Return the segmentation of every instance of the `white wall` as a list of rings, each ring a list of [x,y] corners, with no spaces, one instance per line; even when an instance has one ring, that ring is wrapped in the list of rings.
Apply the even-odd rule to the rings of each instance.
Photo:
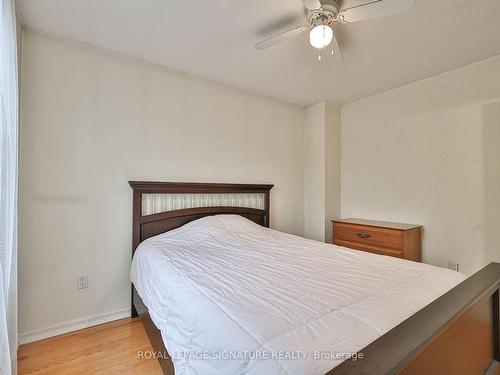
[[[500,57],[496,57],[387,92],[346,105],[342,110],[342,192],[342,216],[424,224],[423,261],[446,267],[449,260],[460,263],[462,271],[471,274],[491,260],[500,258],[485,248],[486,228],[493,226],[498,234],[498,220],[485,220],[485,206],[489,207],[490,217],[497,217],[500,206],[497,199],[495,209],[485,203],[485,191],[494,191],[493,183],[498,187],[498,149],[500,145],[498,126],[500,122],[492,120],[490,111],[488,123],[489,136],[484,137],[484,105],[500,101]],[[484,151],[490,152],[485,160]],[[497,196],[488,198],[492,203]]]
[[[321,102],[305,108],[304,129],[304,142],[305,146],[304,163],[304,233],[306,237],[314,240],[331,242],[332,232],[330,220],[340,216],[340,108],[330,103]]]
[[[110,55],[27,31],[23,39],[20,181],[20,331],[24,338],[40,337],[86,323],[85,319],[112,313],[110,319],[126,313],[130,303],[129,267],[131,254],[132,192],[127,180],[192,181],[254,183],[273,183],[271,215],[271,226],[288,233],[303,234],[304,223],[303,164],[303,112],[302,108],[186,76],[153,66]],[[77,276],[80,272],[89,274],[89,289],[76,290]]]

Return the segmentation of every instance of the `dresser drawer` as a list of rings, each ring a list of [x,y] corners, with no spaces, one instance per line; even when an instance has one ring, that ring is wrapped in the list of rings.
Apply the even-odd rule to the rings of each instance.
[[[381,247],[390,249],[399,250],[403,248],[403,235],[401,231],[392,229],[369,227],[369,226],[342,224],[335,223],[333,229],[335,238],[342,241],[355,242],[362,244]]]
[[[347,224],[335,223],[334,228],[334,240],[337,241],[347,242],[353,244],[358,244],[371,247],[395,251],[396,252],[401,252],[403,247],[403,236],[401,231],[384,228],[379,228],[367,226],[353,225]]]
[[[385,255],[417,261],[421,261],[421,226],[409,224],[392,223],[359,219],[340,219],[338,220],[332,220],[333,226],[333,244],[346,247],[378,254]]]

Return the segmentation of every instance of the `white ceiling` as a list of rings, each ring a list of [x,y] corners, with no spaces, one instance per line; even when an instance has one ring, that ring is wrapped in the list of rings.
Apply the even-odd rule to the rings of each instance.
[[[500,0],[417,0],[417,5],[411,13],[340,26],[335,29],[343,52],[344,60],[318,61],[316,51],[309,46],[305,35],[263,51],[254,51],[254,42],[282,29],[268,30],[270,25],[279,20],[295,19],[294,25],[301,25],[305,21],[301,0],[24,0],[17,0],[18,13],[24,26],[207,79],[297,104],[306,105],[325,100],[342,104],[493,56],[500,54]]]

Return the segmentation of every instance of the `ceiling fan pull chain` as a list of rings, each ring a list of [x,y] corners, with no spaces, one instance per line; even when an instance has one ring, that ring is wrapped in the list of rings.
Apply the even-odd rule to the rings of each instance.
[[[318,61],[321,61],[322,57],[321,56],[321,49],[318,49]]]

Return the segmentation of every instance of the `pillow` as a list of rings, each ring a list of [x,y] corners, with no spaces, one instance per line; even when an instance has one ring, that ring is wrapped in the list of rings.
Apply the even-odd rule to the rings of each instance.
[[[263,231],[263,227],[244,217],[239,215],[225,214],[208,216],[195,220],[184,225],[182,228],[189,231],[205,231],[214,235],[226,234],[227,233],[257,231]]]

